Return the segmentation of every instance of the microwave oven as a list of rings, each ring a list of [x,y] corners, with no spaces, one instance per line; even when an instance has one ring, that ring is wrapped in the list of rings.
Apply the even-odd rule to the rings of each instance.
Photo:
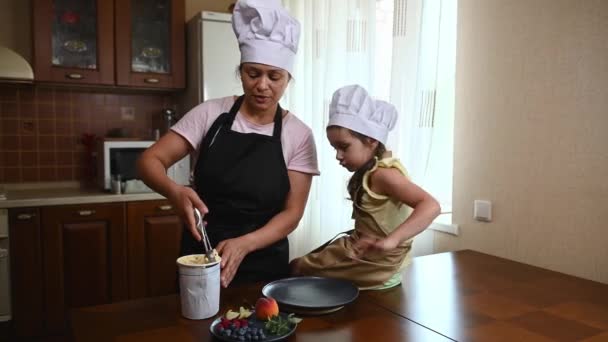
[[[138,179],[137,170],[137,161],[142,152],[155,143],[155,141],[114,140],[113,140],[103,140],[99,145],[98,153],[97,157],[98,161],[98,177],[101,188],[105,190],[110,190],[113,177],[119,175],[122,182],[126,182],[130,180]],[[190,185],[190,155],[188,155],[181,160],[177,162],[167,170],[167,174],[176,184]]]

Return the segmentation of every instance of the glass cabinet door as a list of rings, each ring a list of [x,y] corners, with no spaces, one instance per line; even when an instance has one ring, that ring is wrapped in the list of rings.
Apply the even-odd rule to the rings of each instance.
[[[170,73],[171,61],[171,48],[170,44],[171,22],[171,4],[169,0],[131,0],[132,13],[131,14],[131,70],[134,72],[143,72],[165,74]]]
[[[114,73],[114,1],[108,0],[32,0],[32,24],[34,43],[34,73],[36,81],[67,83],[75,83],[97,85],[111,85],[115,84]]]
[[[185,0],[125,0],[116,5],[116,23],[115,27],[116,55],[116,83],[120,86],[165,89],[169,90],[185,88]]]
[[[97,56],[97,9],[95,0],[55,0],[52,9],[53,13],[52,30],[51,36],[52,44],[52,65],[72,68],[93,69],[98,69]]]

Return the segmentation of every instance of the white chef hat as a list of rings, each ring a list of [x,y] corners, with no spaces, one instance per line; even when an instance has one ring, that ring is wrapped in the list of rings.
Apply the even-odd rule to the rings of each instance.
[[[396,123],[398,114],[396,108],[391,104],[384,101],[372,99],[364,88],[358,85],[350,85],[341,88],[335,91],[330,105],[328,126],[340,126],[362,134],[385,144],[387,140],[389,131],[393,129]]]
[[[269,65],[281,68],[293,75],[293,69],[295,57],[297,51],[300,33],[300,23],[288,13],[282,6],[279,0],[239,0],[235,6],[232,18],[232,25],[238,41],[241,54],[241,63],[249,62]]]

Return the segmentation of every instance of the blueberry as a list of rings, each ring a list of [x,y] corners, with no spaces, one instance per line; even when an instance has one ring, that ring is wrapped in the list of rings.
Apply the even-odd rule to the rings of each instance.
[[[245,341],[245,337],[243,336],[239,336],[238,339],[240,341]]]
[[[224,333],[226,336],[231,336],[232,332],[232,330],[230,329],[226,329],[225,328]]]
[[[252,335],[248,333],[244,336],[248,339],[251,339]]]

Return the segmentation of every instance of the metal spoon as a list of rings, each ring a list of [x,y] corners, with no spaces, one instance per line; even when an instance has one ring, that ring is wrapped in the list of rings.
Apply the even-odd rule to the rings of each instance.
[[[203,244],[203,248],[209,262],[215,262],[217,261],[208,237],[200,211],[196,208],[194,208],[195,221],[197,226],[197,230],[201,233],[201,243]]]

